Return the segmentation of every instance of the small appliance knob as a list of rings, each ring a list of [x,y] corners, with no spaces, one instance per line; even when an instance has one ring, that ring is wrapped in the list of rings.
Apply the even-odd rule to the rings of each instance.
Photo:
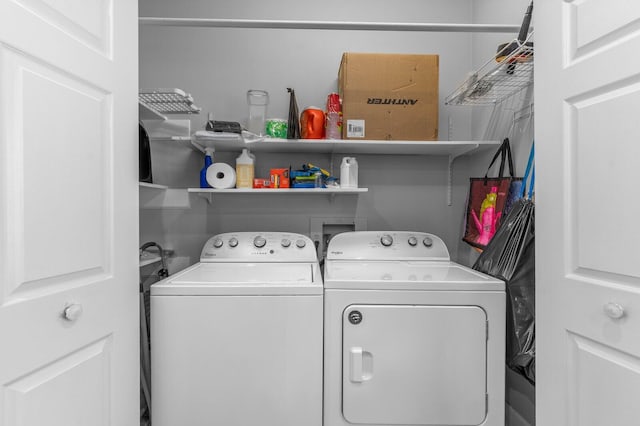
[[[238,245],[238,241],[237,238],[233,237],[229,240],[229,242],[228,243],[230,247],[236,247]]]
[[[302,239],[298,239],[296,242],[296,246],[299,248],[304,248],[306,245],[306,241]]]
[[[290,240],[285,238],[286,239],[282,239],[281,243],[282,247],[288,248],[291,244],[291,242]]]
[[[386,247],[391,246],[393,243],[393,239],[390,235],[386,234],[382,236],[380,240],[381,244]]]
[[[219,248],[223,246],[223,242],[222,239],[218,238],[215,238],[213,242],[213,246],[216,248]]]
[[[429,248],[433,246],[433,240],[429,237],[425,237],[423,241],[424,246]]]
[[[408,244],[411,246],[416,246],[418,242],[417,238],[414,236],[410,236],[408,240]]]
[[[261,248],[265,246],[266,244],[266,240],[265,238],[261,236],[258,236],[254,238],[254,246],[257,248]]]

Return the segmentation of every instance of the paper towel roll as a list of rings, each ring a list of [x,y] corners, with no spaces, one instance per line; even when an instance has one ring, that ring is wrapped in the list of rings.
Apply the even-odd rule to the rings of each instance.
[[[234,168],[225,163],[214,163],[207,168],[206,177],[208,184],[217,189],[227,189],[235,187],[236,179],[236,174]]]

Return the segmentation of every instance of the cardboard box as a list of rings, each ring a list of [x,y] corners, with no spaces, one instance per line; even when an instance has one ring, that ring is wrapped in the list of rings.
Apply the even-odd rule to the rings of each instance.
[[[343,139],[392,140],[438,140],[439,64],[439,55],[343,53],[338,78],[339,92],[342,99],[343,121]]]

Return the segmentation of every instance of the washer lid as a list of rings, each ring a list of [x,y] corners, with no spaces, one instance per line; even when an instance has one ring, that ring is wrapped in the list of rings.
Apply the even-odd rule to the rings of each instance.
[[[289,295],[322,294],[323,289],[318,266],[314,263],[198,263],[170,277],[151,286],[151,295]]]
[[[325,288],[343,289],[405,290],[488,291],[504,291],[504,282],[492,277],[453,262],[439,261],[326,261],[325,266],[324,284]]]

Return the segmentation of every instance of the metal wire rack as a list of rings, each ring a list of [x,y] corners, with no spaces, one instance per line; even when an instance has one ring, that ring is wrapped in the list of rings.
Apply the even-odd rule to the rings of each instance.
[[[533,46],[533,33],[532,31],[524,42],[516,40],[505,44],[497,54],[483,65],[480,69],[472,74],[450,95],[445,100],[445,105],[494,105],[506,99],[533,83],[533,69],[534,65],[533,58],[534,51]]]
[[[202,109],[193,104],[193,99],[190,95],[179,89],[144,89],[139,91],[139,102],[143,104],[148,108],[153,110],[161,114],[198,114]]]

